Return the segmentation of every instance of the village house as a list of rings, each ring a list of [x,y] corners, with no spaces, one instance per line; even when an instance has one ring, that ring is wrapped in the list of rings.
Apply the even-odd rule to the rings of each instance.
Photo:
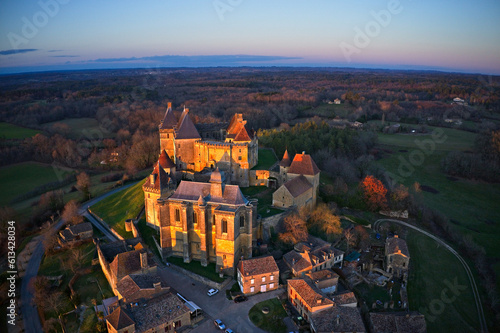
[[[59,232],[60,240],[62,244],[80,240],[92,239],[93,235],[93,230],[91,222],[85,222],[74,225],[70,225],[65,228]]]
[[[334,104],[338,105],[341,104],[341,100],[337,98],[334,100]]]
[[[365,333],[366,331],[360,312],[358,308],[346,307],[334,305],[334,306],[312,314],[310,321],[311,332],[316,333],[345,333],[343,332]]]
[[[329,269],[333,267],[341,267],[343,259],[344,252],[331,246],[331,244],[324,242],[311,248],[311,244],[299,243],[294,246],[294,250],[287,253],[283,256],[284,261],[290,269],[293,275],[297,277],[301,277],[308,273],[314,272],[325,269]]]
[[[237,274],[237,278],[240,289],[244,294],[250,294],[269,291],[277,289],[279,284],[279,270],[277,264],[272,256],[268,256],[266,257],[256,258],[245,260],[241,260],[238,265]]]
[[[326,294],[333,293],[335,292],[337,287],[339,276],[338,274],[334,272],[330,269],[325,269],[306,274],[306,276],[310,278],[312,282],[320,291]]]
[[[407,279],[409,264],[410,257],[408,249],[406,242],[402,239],[396,235],[393,237],[389,237],[386,239],[385,250],[385,259],[384,263],[386,272],[390,273],[399,278]]]
[[[303,279],[291,279],[287,281],[287,290],[288,298],[292,304],[302,317],[309,322],[311,314],[316,312],[333,306],[334,302],[321,294]]]
[[[371,312],[369,315],[369,321],[370,331],[373,333],[383,333],[387,332],[398,333],[427,333],[425,316],[417,312],[403,313],[398,312],[396,313],[381,313]]]
[[[150,299],[154,296],[163,293],[168,292],[170,289],[160,277],[159,275],[153,274],[144,275],[142,274],[130,274],[121,279],[117,284],[116,291],[117,289],[117,295],[122,302],[127,303]]]

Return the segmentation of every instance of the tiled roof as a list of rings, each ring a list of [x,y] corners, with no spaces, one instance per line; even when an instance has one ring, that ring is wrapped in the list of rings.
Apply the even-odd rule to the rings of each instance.
[[[338,305],[342,305],[353,304],[353,303],[357,304],[357,300],[354,293],[351,291],[344,291],[344,292],[334,295],[333,299],[336,304]]]
[[[171,107],[168,107],[164,117],[161,123],[159,128],[162,129],[173,129],[177,124],[177,120],[173,112]]]
[[[153,185],[149,176],[143,185],[143,189],[147,188],[156,190],[157,191],[168,188],[168,184],[171,180],[171,179],[167,173],[165,172],[164,168],[160,166],[160,162],[156,163],[152,173],[152,175],[156,175],[155,178]]]
[[[242,114],[235,114],[232,118],[229,125],[227,129],[227,138],[232,138],[234,142],[251,141],[254,135],[253,131],[247,130],[246,126],[246,122],[247,121],[243,120]]]
[[[408,248],[406,242],[402,239],[396,236],[397,237],[392,237],[387,239],[386,242],[386,253],[391,254],[395,254],[399,252],[399,251],[405,256],[409,257],[409,253]]]
[[[76,236],[77,235],[81,233],[86,232],[92,231],[92,224],[89,222],[83,222],[85,223],[81,223],[74,225],[69,226],[68,228],[71,233]]]
[[[191,120],[189,116],[189,110],[185,109],[182,114],[180,119],[179,122],[178,128],[176,132],[175,139],[201,139],[201,137],[196,128],[194,124]]]
[[[143,249],[121,253],[120,252],[110,264],[110,269],[116,277],[120,278],[125,276],[131,274],[135,273],[141,270],[141,253],[148,253]],[[148,267],[157,266],[153,263],[152,265],[152,260],[148,260]]]
[[[160,325],[164,323],[173,321],[189,311],[188,307],[175,295],[169,292],[155,297],[134,307],[131,308],[136,324],[136,333],[144,332]]]
[[[108,263],[112,262],[115,257],[120,253],[126,252],[134,249],[137,245],[141,243],[141,237],[135,237],[137,238],[126,239],[104,244],[98,244],[99,247],[106,260]]]
[[[154,289],[154,283],[161,283],[161,288],[167,288],[167,286],[161,279],[158,275],[148,274],[132,274],[124,277],[117,283],[116,288],[122,297],[127,298],[127,299],[133,295],[141,290],[148,289]]]
[[[271,273],[279,271],[277,264],[272,256],[266,256],[268,257],[255,258],[239,261],[238,268],[243,276],[248,276],[264,274]]]
[[[283,256],[284,260],[291,268],[297,272],[299,272],[312,269],[312,265],[310,261],[310,259],[307,253],[302,253],[296,252],[294,249]]]
[[[318,292],[310,285],[306,281],[302,279],[287,280],[289,286],[293,288],[295,291],[310,308],[327,305],[332,305],[335,303]]]
[[[176,166],[167,154],[165,150],[162,150],[162,151],[159,157],[158,161],[163,168],[166,169],[170,169],[176,167]]]
[[[303,152],[302,154],[296,154],[290,166],[288,173],[296,174],[309,175],[317,175],[320,171],[311,156]]]
[[[109,315],[105,317],[108,322],[115,330],[119,330],[130,326],[134,324],[134,322],[131,318],[126,312],[125,310],[120,307],[118,307]]]
[[[280,162],[279,165],[284,167],[288,167],[290,166],[292,162],[291,161],[287,150],[286,149],[283,158]]]
[[[301,174],[301,175],[290,180],[283,184],[294,198],[296,198],[308,190],[312,188],[312,186],[310,182]]]
[[[345,307],[339,306],[334,306],[311,314],[311,326],[313,326],[316,332],[367,332],[358,308]]]
[[[210,203],[237,205],[246,205],[248,201],[244,197],[238,185],[223,185],[223,193],[222,197],[211,196],[211,183],[206,183],[187,181],[181,181],[177,189],[169,199],[186,200],[196,202],[198,201],[200,195],[202,195],[205,202]]]
[[[338,278],[340,276],[339,275],[331,270],[327,269],[323,269],[318,271],[307,274],[313,281],[322,281],[322,280]]]
[[[387,314],[379,313],[370,313],[370,321],[373,327],[373,332],[376,333],[394,332],[395,333],[426,333],[426,324],[424,316],[417,312],[412,313],[385,313]]]

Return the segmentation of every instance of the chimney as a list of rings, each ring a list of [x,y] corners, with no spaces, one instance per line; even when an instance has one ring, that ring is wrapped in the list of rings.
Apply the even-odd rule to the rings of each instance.
[[[155,291],[157,291],[157,292],[161,290],[161,282],[156,282],[158,283],[153,283],[153,288],[154,286]]]
[[[150,184],[153,185],[154,185],[156,178],[156,174],[151,174],[150,177]]]
[[[303,150],[302,155],[305,155],[305,151],[304,152]]]
[[[141,268],[143,269],[147,269],[148,267],[147,252],[143,251],[145,252],[141,252],[140,255]]]
[[[167,103],[167,108],[170,109],[171,109],[172,105],[172,103],[170,102]]]
[[[321,304],[322,301],[321,298],[318,298],[317,300],[317,304]]]

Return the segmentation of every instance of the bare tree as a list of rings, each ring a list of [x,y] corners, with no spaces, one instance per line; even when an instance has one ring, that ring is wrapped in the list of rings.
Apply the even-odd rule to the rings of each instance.
[[[347,253],[349,250],[350,246],[353,246],[356,238],[355,239],[355,235],[351,228],[344,230],[344,236],[346,240],[347,246]]]
[[[85,199],[90,199],[90,189],[91,183],[90,178],[84,171],[77,176],[77,186],[79,190],[83,193]]]
[[[307,240],[308,233],[305,220],[300,217],[297,213],[289,215],[284,219],[283,224],[284,222],[285,231],[279,235],[279,239],[284,243],[293,244],[303,241]]]
[[[71,200],[65,206],[62,214],[62,218],[68,223],[72,225],[78,224],[82,222],[83,222],[83,217],[79,214],[78,210],[78,206],[76,202],[77,201]]]

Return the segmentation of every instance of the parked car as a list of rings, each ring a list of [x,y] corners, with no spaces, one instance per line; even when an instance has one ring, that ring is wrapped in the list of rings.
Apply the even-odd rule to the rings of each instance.
[[[215,321],[214,319],[214,323],[215,327],[221,330],[224,330],[226,328],[222,321],[220,319],[216,319]]]
[[[234,302],[237,303],[243,302],[248,300],[248,298],[247,297],[243,295],[240,295],[234,298]]]
[[[208,296],[212,296],[218,293],[220,291],[217,289],[212,289],[214,288],[210,289],[209,289],[207,293]]]
[[[234,333],[234,331],[230,329],[226,329],[225,332],[226,333]]]

